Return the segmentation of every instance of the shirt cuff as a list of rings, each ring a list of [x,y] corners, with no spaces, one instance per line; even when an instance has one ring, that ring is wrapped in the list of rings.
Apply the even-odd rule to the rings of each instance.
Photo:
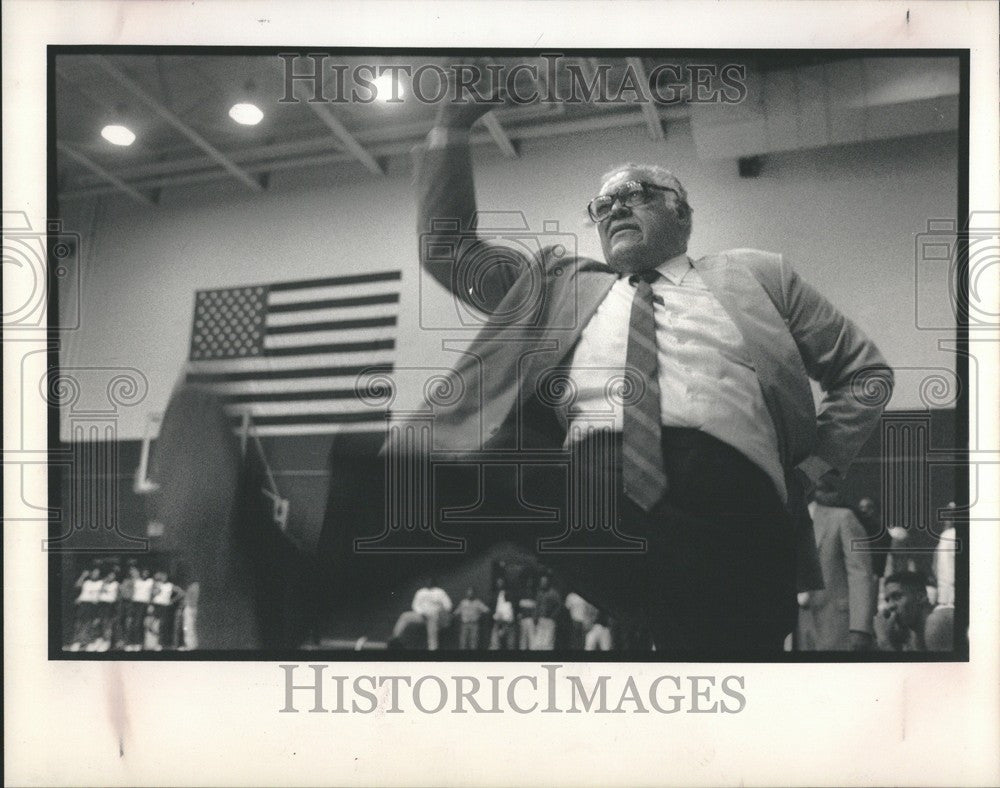
[[[438,149],[451,146],[468,143],[470,136],[470,132],[465,129],[436,126],[432,128],[427,137],[427,145],[428,149]]]

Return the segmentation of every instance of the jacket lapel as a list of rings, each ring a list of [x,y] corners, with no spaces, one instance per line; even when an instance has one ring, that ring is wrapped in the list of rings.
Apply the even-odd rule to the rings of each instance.
[[[522,401],[535,392],[534,383],[543,372],[568,363],[568,354],[575,345],[585,327],[618,278],[608,266],[587,258],[581,258],[571,274],[554,279],[550,296],[552,300],[542,344],[547,349],[524,357],[518,373],[522,381],[521,394]]]

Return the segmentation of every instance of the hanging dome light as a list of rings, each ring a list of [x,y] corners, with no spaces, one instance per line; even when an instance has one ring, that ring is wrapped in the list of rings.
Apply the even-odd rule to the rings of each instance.
[[[110,124],[103,127],[101,131],[101,136],[108,142],[117,146],[129,146],[135,141],[136,137],[134,133],[126,126],[118,124]]]
[[[405,94],[401,81],[394,78],[393,73],[384,73],[373,81],[374,86],[376,91],[375,100],[381,103],[397,102],[403,98]]]
[[[246,102],[233,104],[228,113],[232,120],[239,124],[249,126],[256,125],[262,121],[264,114],[261,109],[252,103]]]

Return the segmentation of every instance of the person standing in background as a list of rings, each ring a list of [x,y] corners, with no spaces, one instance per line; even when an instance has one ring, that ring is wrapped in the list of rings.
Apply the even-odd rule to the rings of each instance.
[[[105,575],[98,597],[99,636],[97,643],[97,649],[103,651],[109,649],[113,642],[114,632],[118,609],[119,583],[116,569],[112,569]]]
[[[936,604],[940,606],[955,606],[955,564],[958,545],[956,535],[956,529],[953,521],[949,521],[947,526],[940,534],[934,556],[933,569],[936,580]],[[951,511],[955,510],[956,502],[952,501],[947,504],[947,509]]]
[[[535,598],[535,579],[530,577],[526,581],[523,596],[518,600],[517,611],[518,641],[518,650],[532,650],[535,639],[537,602]]]
[[[70,649],[78,650],[83,646],[88,645],[95,636],[98,618],[98,609],[100,594],[103,583],[100,577],[100,569],[96,566],[83,572],[74,585],[81,590],[75,602],[76,613],[74,641]]]
[[[126,574],[121,583],[119,590],[118,631],[115,648],[128,650],[132,628],[133,607],[132,607],[135,583],[139,576],[138,569],[134,560],[128,562]]]
[[[154,576],[156,582],[153,589],[152,605],[160,623],[157,628],[159,647],[173,647],[173,615],[175,603],[183,597],[183,591],[169,580],[168,573],[161,571]]]
[[[131,627],[127,636],[128,650],[139,650],[143,648],[145,627],[145,619],[147,615],[148,608],[152,601],[153,589],[155,581],[151,575],[149,569],[144,567],[135,580],[133,586],[131,609]]]
[[[196,581],[189,584],[184,593],[182,604],[182,644],[178,645],[186,650],[194,650],[198,648],[197,629],[197,609],[200,584]]]
[[[561,612],[562,600],[558,592],[551,585],[549,575],[543,575],[539,581],[539,589],[536,601],[536,618],[534,642],[532,648],[534,650],[554,650],[556,634],[556,617]]]
[[[470,586],[466,591],[465,597],[458,604],[455,611],[460,623],[459,638],[459,650],[478,650],[479,640],[480,618],[490,610],[476,595],[474,588]]]
[[[495,581],[493,599],[493,625],[490,640],[490,650],[513,650],[515,643],[515,637],[514,622],[515,616],[513,604],[508,598],[507,593],[506,582],[503,576],[498,576]]]
[[[857,543],[864,543],[867,534],[851,510],[841,505],[838,485],[828,476],[819,485],[809,506],[826,589],[799,595],[800,608],[798,650],[866,650],[872,647],[873,637],[872,622],[876,607],[877,587],[871,566],[870,553],[857,549]]]
[[[883,577],[886,563],[892,540],[888,530],[883,526],[878,502],[873,498],[866,496],[859,500],[856,509],[856,516],[869,538],[864,547],[869,553],[872,564],[873,572],[877,578]]]

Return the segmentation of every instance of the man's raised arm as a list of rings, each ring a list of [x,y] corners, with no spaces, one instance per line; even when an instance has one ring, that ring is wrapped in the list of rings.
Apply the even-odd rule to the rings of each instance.
[[[508,247],[497,248],[501,264],[490,266],[489,276],[462,275],[460,267],[473,261],[484,261],[486,241],[479,240],[474,225],[476,203],[470,147],[471,127],[478,119],[497,105],[469,101],[464,104],[454,103],[454,90],[450,89],[425,144],[415,151],[415,180],[418,201],[417,222],[421,265],[439,282],[455,295],[477,308],[489,312],[495,310],[528,263]]]

